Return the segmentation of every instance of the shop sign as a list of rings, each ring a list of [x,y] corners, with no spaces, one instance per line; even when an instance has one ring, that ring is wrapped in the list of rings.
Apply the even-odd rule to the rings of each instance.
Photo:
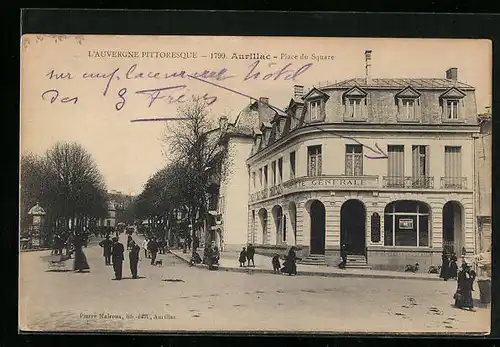
[[[414,229],[413,224],[413,219],[399,219],[399,229],[403,229],[410,230]]]

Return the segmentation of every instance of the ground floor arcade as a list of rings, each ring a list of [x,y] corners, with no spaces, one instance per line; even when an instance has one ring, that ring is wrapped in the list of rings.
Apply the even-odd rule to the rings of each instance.
[[[476,242],[475,238],[474,213],[472,193],[451,194],[447,192],[417,193],[358,191],[320,191],[316,192],[299,192],[250,204],[249,213],[248,241],[263,248],[278,249],[293,245],[297,245],[303,256],[314,254],[323,254],[328,262],[335,263],[338,259],[341,244],[346,244],[350,254],[363,255],[373,268],[394,269],[401,269],[407,264],[419,263],[421,268],[440,264],[442,250],[454,251],[460,257],[464,248],[469,255],[474,252]]]

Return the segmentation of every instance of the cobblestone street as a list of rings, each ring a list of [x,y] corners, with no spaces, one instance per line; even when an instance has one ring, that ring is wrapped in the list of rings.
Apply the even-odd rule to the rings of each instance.
[[[169,331],[190,330],[202,331],[211,330],[321,332],[439,332],[452,333],[489,331],[490,307],[480,306],[478,288],[474,292],[476,312],[455,309],[452,305],[456,282],[361,278],[292,277],[280,275],[235,273],[190,267],[170,254],[158,255],[164,266],[152,266],[144,257],[139,264],[140,279],[131,280],[127,255],[124,264],[124,280],[113,281],[114,274],[111,266],[105,266],[101,248],[94,242],[84,249],[91,268],[90,273],[48,272],[48,264],[40,258],[50,251],[20,253],[20,329],[25,330],[70,330],[74,331],[105,330]],[[125,236],[120,241],[125,245]]]

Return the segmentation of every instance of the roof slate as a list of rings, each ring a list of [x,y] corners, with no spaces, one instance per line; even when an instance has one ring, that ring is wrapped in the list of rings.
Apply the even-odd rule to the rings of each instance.
[[[474,90],[474,87],[464,83],[443,78],[376,78],[372,79],[371,83],[367,84],[365,78],[354,78],[346,80],[337,83],[322,87],[319,89],[338,88],[351,88],[356,86],[360,87],[381,88],[403,88],[409,86],[416,88],[426,88],[431,89],[435,88],[440,89],[446,89],[454,87],[462,89],[469,89]]]

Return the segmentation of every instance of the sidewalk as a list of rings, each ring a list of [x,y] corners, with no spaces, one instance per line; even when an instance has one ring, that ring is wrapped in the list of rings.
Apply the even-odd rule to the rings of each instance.
[[[438,274],[420,273],[408,273],[404,272],[362,269],[347,269],[343,270],[336,267],[321,266],[297,264],[297,269],[298,275],[307,276],[336,277],[353,277],[376,278],[399,279],[425,280],[436,281],[441,281]],[[273,273],[271,262],[271,257],[255,254],[255,267],[239,267],[239,252],[222,252],[221,255],[219,270],[235,272],[256,273]],[[191,250],[184,254],[182,250],[171,249],[169,252],[178,258],[188,263],[191,256]],[[195,265],[203,267],[206,265],[200,264]],[[203,250],[200,251],[201,257]]]

